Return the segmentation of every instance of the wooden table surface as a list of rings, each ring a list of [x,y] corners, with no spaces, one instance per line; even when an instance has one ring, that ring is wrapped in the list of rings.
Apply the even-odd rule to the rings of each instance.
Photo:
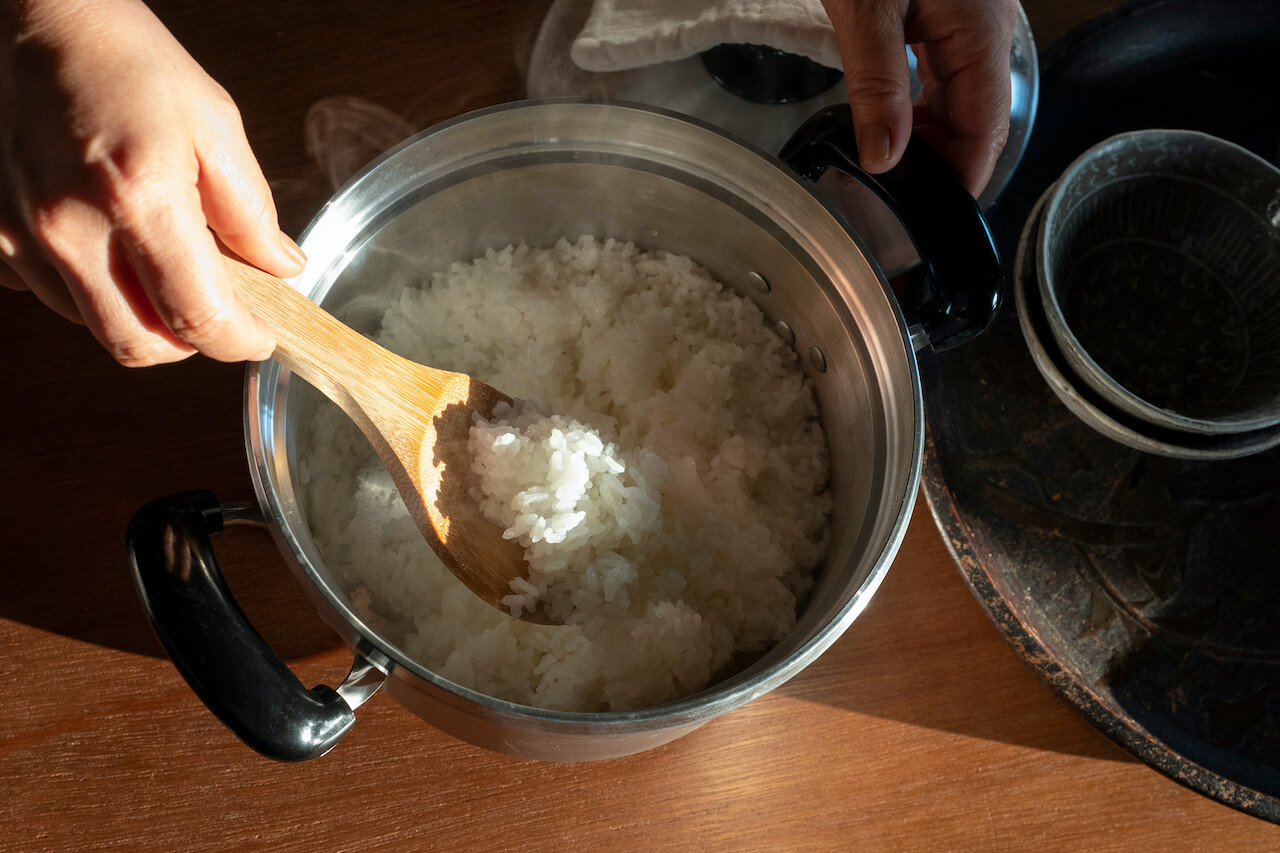
[[[8,786],[0,812],[0,848],[18,850],[109,848],[125,850],[577,850],[1075,849],[1277,849],[1280,830],[1183,788],[1127,756],[1049,692],[1003,641],[963,583],[921,499],[900,555],[868,611],[826,654],[784,687],[661,749],[592,765],[539,763],[490,753],[443,735],[381,694],[360,709],[353,733],[328,756],[304,765],[275,765],[242,745],[207,712],[169,663],[143,617],[125,567],[122,536],[131,513],[150,499],[193,488],[210,488],[226,501],[253,497],[240,427],[243,368],[196,358],[179,365],[132,371],[114,365],[83,330],[58,319],[28,296],[0,291],[0,460],[5,488],[0,499],[0,670],[9,686],[0,721],[0,776]],[[152,6],[242,106],[250,138],[279,194],[285,226],[296,235],[323,197],[301,135],[306,109],[320,98],[347,94],[374,101],[424,124],[521,95],[521,69],[546,2],[222,2],[212,6],[166,0]],[[351,659],[308,604],[265,532],[239,529],[218,545],[230,581],[250,617],[306,684],[340,681]],[[1092,0],[1033,0],[1025,5],[1041,48],[1110,3]]]

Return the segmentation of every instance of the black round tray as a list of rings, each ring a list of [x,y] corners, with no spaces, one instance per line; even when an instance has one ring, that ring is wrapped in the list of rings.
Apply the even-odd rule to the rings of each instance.
[[[1060,404],[1033,366],[1009,296],[994,326],[976,341],[946,353],[920,358],[928,429],[924,484],[928,502],[970,587],[1010,643],[1053,689],[1102,731],[1141,760],[1194,790],[1263,819],[1280,823],[1280,450],[1226,463],[1174,461],[1127,449],[1093,432]],[[1230,139],[1273,162],[1280,160],[1280,113],[1272,104],[1280,85],[1280,2],[1143,0],[1092,21],[1051,46],[1041,57],[1041,91],[1035,125],[1019,171],[988,213],[1009,273],[1022,227],[1038,197],[1082,151],[1114,133],[1150,127],[1191,128]]]

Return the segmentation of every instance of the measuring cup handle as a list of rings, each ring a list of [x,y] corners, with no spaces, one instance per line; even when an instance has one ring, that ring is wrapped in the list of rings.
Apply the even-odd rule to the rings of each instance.
[[[931,348],[938,352],[972,339],[988,327],[1000,307],[1005,279],[996,243],[978,205],[949,164],[925,141],[913,134],[899,163],[890,171],[874,176],[860,167],[850,107],[846,103],[820,110],[800,127],[780,152],[780,157],[806,179],[814,183],[831,167],[861,183],[877,195],[901,221],[921,260],[922,277],[905,299],[904,312],[918,323]]]
[[[322,685],[307,690],[254,629],[228,589],[214,557],[210,537],[223,531],[222,506],[210,492],[196,492],[154,501],[137,512],[126,529],[126,545],[131,572],[150,623],[180,673],[213,713],[249,746],[272,759],[291,762],[310,760],[326,753],[348,732],[355,720],[354,711],[335,689]]]

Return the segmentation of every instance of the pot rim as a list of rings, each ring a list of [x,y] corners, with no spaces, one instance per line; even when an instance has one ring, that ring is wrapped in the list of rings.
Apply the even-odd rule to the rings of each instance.
[[[693,127],[748,150],[766,166],[784,172],[795,187],[834,218],[879,283],[892,308],[911,386],[911,452],[898,461],[895,517],[886,534],[877,538],[878,552],[867,575],[829,619],[811,628],[806,639],[784,652],[787,636],[735,675],[675,701],[633,711],[577,712],[544,709],[489,696],[440,676],[412,658],[358,616],[339,589],[333,588],[285,531],[293,524],[307,525],[297,509],[284,505],[275,483],[275,473],[264,456],[266,441],[258,401],[263,388],[277,388],[271,399],[287,396],[291,374],[274,360],[249,365],[244,388],[245,443],[255,490],[277,547],[298,575],[307,579],[304,590],[355,654],[365,656],[376,650],[369,661],[389,676],[409,675],[451,695],[499,713],[581,733],[593,729],[656,730],[703,722],[770,692],[804,669],[841,636],[866,606],[884,578],[906,534],[919,488],[923,456],[923,400],[912,336],[883,273],[868,256],[860,237],[849,229],[842,215],[783,163],[757,147],[698,119],[647,105],[597,99],[557,98],[499,104],[454,117],[414,134],[361,169],[321,208],[302,232],[298,242],[306,248],[309,239],[328,240],[322,227],[327,213],[355,191],[367,179],[411,147],[458,126],[503,113],[565,106],[655,114]],[[265,419],[270,430],[283,429],[283,419],[270,412]],[[338,259],[346,247],[329,247],[321,257]],[[330,263],[314,261],[318,284]]]

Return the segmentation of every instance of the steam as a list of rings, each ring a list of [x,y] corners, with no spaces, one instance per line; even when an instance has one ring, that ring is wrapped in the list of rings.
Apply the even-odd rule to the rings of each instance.
[[[391,110],[369,101],[351,96],[337,96],[323,99],[312,105],[305,119],[304,134],[306,151],[328,182],[330,191],[336,190],[367,164],[414,133],[415,129],[406,119]]]
[[[414,133],[417,128],[404,117],[375,103],[353,96],[335,96],[322,99],[312,105],[304,119],[304,145],[311,164],[295,175],[273,178],[270,184],[282,228],[293,234],[298,234],[332,194],[365,166]]]

